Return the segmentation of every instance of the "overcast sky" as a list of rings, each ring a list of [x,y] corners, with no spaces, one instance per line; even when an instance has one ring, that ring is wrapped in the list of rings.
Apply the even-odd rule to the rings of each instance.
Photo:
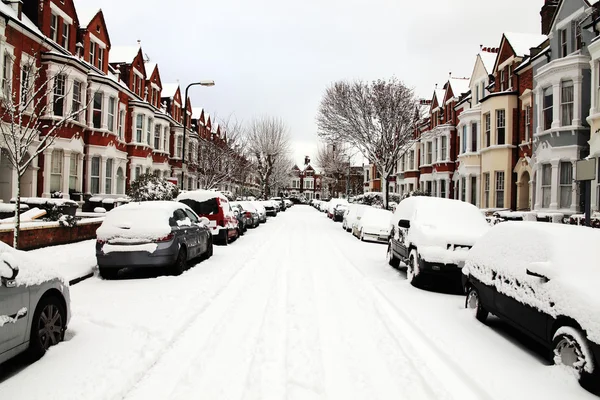
[[[395,76],[414,88],[419,95],[428,98],[432,95],[435,83],[444,83],[450,71],[455,76],[470,76],[480,44],[498,47],[502,32],[540,33],[540,10],[544,0],[306,0],[293,2],[281,0],[77,0],[76,5],[86,7],[102,7],[113,46],[132,45],[141,40],[143,51],[159,66],[163,83],[179,81],[183,87],[194,80],[214,79],[217,85],[211,88],[194,87],[190,95],[194,107],[201,106],[223,118],[233,115],[239,120],[248,121],[254,116],[269,115],[282,117],[290,128],[293,140],[294,160],[301,163],[305,154],[315,157],[317,142],[315,117],[321,97],[327,85],[336,80],[357,78],[367,80]]]

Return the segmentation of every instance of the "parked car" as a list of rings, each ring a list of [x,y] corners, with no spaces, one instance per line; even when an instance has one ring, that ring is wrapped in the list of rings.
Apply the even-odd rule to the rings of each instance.
[[[329,201],[321,201],[319,204],[319,210],[326,213],[328,209],[329,205]]]
[[[268,200],[261,201],[261,203],[265,208],[267,216],[277,216],[278,212],[278,207],[276,203],[272,201]]]
[[[286,208],[290,208],[295,204],[289,199],[284,199],[284,201]]]
[[[365,211],[369,208],[371,208],[371,206],[364,205],[360,205],[363,207],[358,207],[355,214],[354,215],[351,222],[351,231],[354,236],[358,237],[360,236],[359,225],[358,225]]]
[[[43,356],[49,347],[63,341],[71,315],[69,284],[59,273],[43,262],[22,251],[16,250],[0,241],[0,364],[23,352],[27,352],[30,359],[36,360]]]
[[[286,204],[283,198],[279,197],[273,197],[269,200],[275,201],[274,202],[278,203],[280,209],[278,210],[281,211],[286,211]]]
[[[238,237],[238,222],[230,206],[229,201],[226,196],[217,191],[205,190],[194,190],[180,193],[177,199],[178,201],[187,205],[201,217],[209,218],[214,244],[226,245]]]
[[[490,229],[484,216],[478,208],[471,204],[457,200],[424,196],[414,196],[401,201],[398,205],[391,219],[390,236],[388,248],[388,261],[391,266],[398,267],[401,260],[407,265],[407,278],[413,286],[419,286],[425,277],[433,275],[442,276],[459,284],[461,275],[458,263],[465,260],[468,251],[482,235]]]
[[[149,202],[131,203],[116,208],[108,212],[101,226],[97,229],[96,256],[100,274],[105,279],[115,278],[120,270],[126,267],[168,267],[173,275],[178,275],[187,269],[189,261],[200,257],[211,258],[213,241],[207,217],[201,218],[189,207],[183,203],[168,201],[147,201]]]
[[[238,235],[241,236],[247,231],[249,225],[253,224],[250,216],[249,218],[246,213],[242,207],[239,203],[232,202],[231,207],[238,222]]]
[[[336,222],[342,222],[345,214],[348,209],[349,205],[345,204],[338,204],[334,209],[333,217],[333,221]]]
[[[260,222],[260,218],[258,210],[249,202],[243,201],[238,203],[243,209],[247,216],[249,220],[249,223],[248,228],[255,228],[259,226]]]
[[[370,207],[365,209],[361,219],[357,223],[358,238],[359,237],[361,241],[371,241],[387,243],[390,235],[390,224],[389,222],[392,215],[391,211]]]
[[[352,232],[353,226],[357,220],[368,206],[360,204],[349,204],[348,209],[344,215],[342,223],[342,227],[348,232]]]
[[[504,222],[493,227],[476,242],[465,261],[463,271],[463,279],[466,296],[465,307],[471,309],[478,320],[485,322],[489,312],[497,316],[550,350],[554,362],[571,368],[585,388],[598,392],[600,388],[600,326],[600,292],[597,287],[600,280],[600,231],[592,228],[539,222]]]
[[[256,209],[259,215],[259,223],[263,223],[267,222],[267,212],[265,207],[261,202],[257,201],[250,201],[250,202]]]
[[[337,199],[331,199],[328,204],[327,211],[326,209],[328,218],[333,219],[334,213],[335,208],[341,204],[346,205],[350,204],[344,199],[335,198]]]

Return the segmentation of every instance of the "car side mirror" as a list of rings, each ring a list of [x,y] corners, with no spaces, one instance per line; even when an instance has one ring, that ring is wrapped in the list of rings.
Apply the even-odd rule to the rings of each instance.
[[[400,221],[399,219],[398,226],[401,228],[409,229],[410,227],[410,221],[408,220],[401,219]]]
[[[6,287],[11,288],[16,286],[15,278],[16,278],[19,272],[18,267],[14,266],[14,267],[7,261],[3,259],[0,263],[0,277],[2,282]]]

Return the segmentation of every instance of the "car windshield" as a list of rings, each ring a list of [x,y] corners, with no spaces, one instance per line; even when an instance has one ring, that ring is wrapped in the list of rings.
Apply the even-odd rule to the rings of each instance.
[[[213,198],[205,201],[197,201],[190,199],[183,199],[179,201],[187,205],[199,215],[201,216],[204,215],[204,216],[215,215],[219,213],[219,206],[217,198]]]

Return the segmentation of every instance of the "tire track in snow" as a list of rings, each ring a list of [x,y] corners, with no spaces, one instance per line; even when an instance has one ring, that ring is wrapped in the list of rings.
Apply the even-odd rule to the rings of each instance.
[[[374,295],[373,298],[378,300],[380,317],[389,330],[390,334],[395,338],[402,351],[412,360],[420,360],[424,362],[421,366],[413,361],[413,365],[424,381],[430,380],[434,377],[444,378],[441,383],[454,399],[465,400],[469,399],[478,400],[487,400],[493,398],[482,386],[467,374],[446,352],[427,337],[426,333],[421,331],[411,320],[409,316],[393,303],[368,277],[356,264],[356,262],[346,255],[343,250],[339,248],[340,242],[332,241],[335,252],[341,257],[346,260],[363,283],[370,288]],[[399,338],[409,338],[405,343]]]

